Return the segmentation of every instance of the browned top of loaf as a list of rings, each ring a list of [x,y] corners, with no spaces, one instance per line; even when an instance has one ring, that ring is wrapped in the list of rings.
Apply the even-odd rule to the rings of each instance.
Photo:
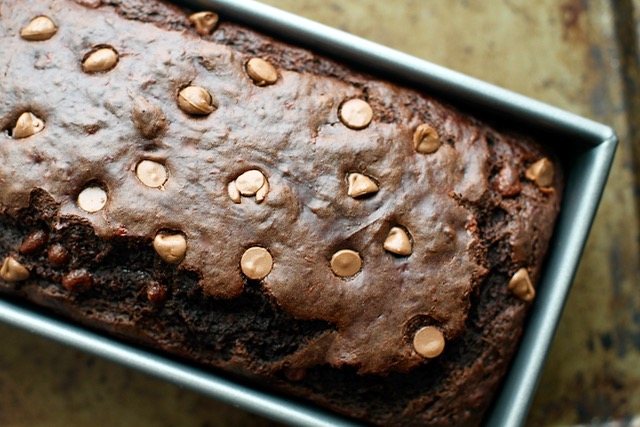
[[[336,331],[328,332],[289,357],[287,363],[299,367],[323,364],[355,367],[361,374],[403,372],[426,362],[413,348],[411,333],[421,326],[437,326],[447,342],[464,335],[471,298],[488,272],[486,247],[482,247],[476,208],[491,198],[510,216],[508,229],[512,266],[529,268],[535,283],[559,202],[559,191],[544,190],[525,178],[524,170],[544,155],[528,141],[507,137],[429,98],[389,83],[363,76],[302,49],[286,46],[232,24],[222,23],[211,36],[199,36],[191,27],[186,14],[162,3],[122,0],[115,8],[92,1],[51,0],[24,8],[13,2],[0,4],[3,76],[0,82],[0,129],[12,129],[21,113],[31,112],[46,122],[44,130],[28,138],[14,139],[8,131],[0,134],[0,213],[12,214],[27,206],[33,189],[45,189],[61,207],[61,214],[86,219],[101,237],[128,236],[152,239],[162,230],[186,236],[187,252],[177,268],[197,272],[206,295],[231,299],[242,293],[245,282],[240,262],[244,252],[254,245],[268,249],[274,265],[261,284],[283,310],[300,319],[319,319],[336,324]],[[270,185],[263,202],[244,196],[238,204],[229,195],[228,185],[248,170],[260,170]],[[179,108],[179,92],[187,86],[200,86],[212,95],[215,108],[210,114],[195,116]],[[362,130],[351,129],[340,118],[341,104],[357,97],[372,106],[373,120]],[[21,39],[20,30],[39,14],[50,17],[58,27],[57,33],[46,42]],[[274,64],[278,75],[275,84],[258,87],[246,72],[247,61],[256,55]],[[363,266],[353,277],[338,277],[331,268],[332,255],[345,248],[359,253]],[[117,51],[118,63],[106,72],[87,73],[81,62],[101,45]],[[144,185],[135,174],[141,160],[151,160],[165,165],[169,178],[159,189]],[[435,128],[443,145],[429,155],[415,150],[413,134],[423,122]],[[394,255],[382,247],[391,229],[398,226],[409,232],[413,250],[409,256]],[[97,185],[107,191],[105,208],[90,214],[78,206],[78,196],[85,188]],[[362,198],[349,197],[349,175],[355,172],[370,178],[380,189]],[[139,109],[153,109],[155,125],[149,127]],[[497,145],[501,158],[491,155]],[[88,20],[86,7],[95,7]],[[552,187],[560,187],[558,174]]]

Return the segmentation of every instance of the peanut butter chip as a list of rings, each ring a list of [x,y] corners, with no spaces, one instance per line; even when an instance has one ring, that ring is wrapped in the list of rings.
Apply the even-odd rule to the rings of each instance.
[[[537,186],[541,188],[549,187],[553,182],[554,172],[554,168],[553,164],[550,160],[545,157],[537,161],[528,168],[525,174],[526,178],[536,183]]]
[[[83,71],[87,73],[94,73],[110,71],[112,69],[116,66],[119,58],[117,53],[112,47],[102,47],[86,55],[82,62]]]
[[[171,264],[179,264],[184,258],[187,248],[187,242],[185,237],[181,234],[176,234],[158,233],[155,238],[153,244],[154,248],[160,257],[165,261]]]
[[[269,184],[267,179],[261,171],[257,170],[249,170],[240,175],[236,180],[231,182],[228,186],[228,190],[229,196],[233,202],[238,204],[241,203],[241,196],[251,197],[256,196],[256,203],[261,203],[265,198],[269,191]]]
[[[154,161],[144,160],[137,165],[136,174],[139,180],[145,185],[152,188],[160,188],[164,185],[168,178],[167,170],[165,166]]]
[[[393,227],[390,231],[384,243],[384,249],[392,253],[403,256],[409,256],[412,252],[412,244],[409,236],[407,232],[403,229],[399,227]]]
[[[348,196],[355,198],[369,194],[379,192],[379,187],[377,183],[370,178],[365,175],[358,173],[352,173],[348,175]]]
[[[265,180],[264,176],[260,171],[256,170],[251,170],[246,172],[239,176],[236,180],[236,186],[237,188],[243,196],[251,196],[255,195],[260,188],[264,185]]]
[[[413,139],[414,147],[418,153],[428,154],[436,152],[442,144],[438,132],[431,126],[427,124],[420,124],[417,128],[414,134]]]
[[[416,352],[421,356],[425,358],[434,358],[438,356],[443,352],[445,345],[445,340],[443,334],[438,328],[431,326],[421,328],[416,333],[413,340],[413,345]]]
[[[244,252],[240,262],[241,268],[244,275],[253,280],[259,280],[264,278],[271,272],[273,265],[273,260],[271,255],[265,248],[259,247],[252,247]]]
[[[205,11],[201,12],[195,13],[189,16],[189,20],[194,24],[197,33],[201,35],[208,35],[212,34],[218,22],[219,18],[217,14],[213,12],[209,11]]]
[[[40,16],[31,20],[29,24],[21,30],[20,34],[23,39],[31,41],[41,41],[48,40],[56,34],[57,28],[54,22],[49,18],[45,16]]]
[[[105,190],[99,187],[88,187],[83,190],[79,195],[77,201],[80,208],[89,213],[94,213],[99,211],[104,208],[107,202],[108,198],[107,194]]]
[[[277,82],[278,77],[277,72],[273,65],[265,60],[260,58],[252,58],[247,63],[246,68],[246,72],[256,85],[261,86],[271,85]]]
[[[359,99],[352,99],[345,102],[340,109],[340,120],[348,127],[357,130],[366,128],[372,120],[373,116],[373,111],[370,105],[366,101]]]
[[[45,128],[44,121],[36,116],[30,112],[26,112],[21,114],[17,121],[15,126],[12,131],[12,137],[17,139],[26,138],[31,136],[42,131]]]
[[[535,290],[533,287],[530,277],[526,268],[521,268],[515,273],[509,282],[508,289],[512,291],[514,295],[527,302],[532,301],[535,297]]]
[[[241,203],[241,195],[239,191],[236,186],[235,181],[233,181],[229,183],[228,188],[228,192],[229,196],[233,202],[237,204]]]
[[[355,251],[347,249],[337,251],[332,257],[331,262],[331,268],[336,275],[340,277],[347,277],[355,275],[361,269],[362,263],[360,255]]]
[[[216,107],[212,95],[205,89],[198,86],[188,86],[180,91],[178,98],[178,104],[181,109],[188,114],[195,115],[207,115],[214,111]]]
[[[16,260],[10,256],[5,258],[1,267],[0,268],[0,277],[8,282],[16,282],[23,281],[29,278],[29,271],[21,264]]]
[[[261,203],[265,198],[268,193],[270,187],[268,182],[265,177],[265,181],[263,185],[258,191],[256,194],[256,203]]]

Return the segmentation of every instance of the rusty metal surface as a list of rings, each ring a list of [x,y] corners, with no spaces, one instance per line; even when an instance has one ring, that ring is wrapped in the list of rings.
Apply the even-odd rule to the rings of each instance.
[[[336,1],[264,0],[270,4],[294,12],[614,126],[622,139],[609,183],[557,335],[529,419],[528,426],[594,424],[610,420],[627,420],[640,413],[640,310],[639,268],[640,257],[635,166],[639,159],[640,128],[640,87],[637,35],[640,31],[640,0],[397,0],[389,3],[376,0]],[[10,328],[0,325],[0,426],[134,426],[269,426],[276,425],[163,382]]]

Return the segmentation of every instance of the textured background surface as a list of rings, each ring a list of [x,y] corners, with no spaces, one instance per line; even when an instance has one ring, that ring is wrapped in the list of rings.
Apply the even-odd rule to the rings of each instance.
[[[640,310],[638,226],[638,179],[635,166],[640,159],[640,69],[638,65],[638,36],[640,29],[640,0],[445,0],[397,0],[391,3],[374,0],[331,1],[265,0],[270,4],[311,18],[614,126],[622,141],[607,189],[553,347],[529,420],[529,426],[548,425],[596,424],[609,420],[627,420],[640,412]],[[174,386],[0,324],[0,426],[198,426],[271,426],[275,425]]]

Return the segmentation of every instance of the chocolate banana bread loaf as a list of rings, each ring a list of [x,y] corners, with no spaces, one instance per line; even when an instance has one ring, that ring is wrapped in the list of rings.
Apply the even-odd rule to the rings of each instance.
[[[159,0],[3,0],[0,4],[2,78],[0,82],[0,293],[26,298],[84,324],[149,347],[232,374],[360,420],[379,425],[475,426],[481,422],[515,351],[535,290],[561,198],[562,176],[556,156],[530,138],[494,128],[425,94],[363,74],[310,51],[276,41],[211,13],[186,11]]]

